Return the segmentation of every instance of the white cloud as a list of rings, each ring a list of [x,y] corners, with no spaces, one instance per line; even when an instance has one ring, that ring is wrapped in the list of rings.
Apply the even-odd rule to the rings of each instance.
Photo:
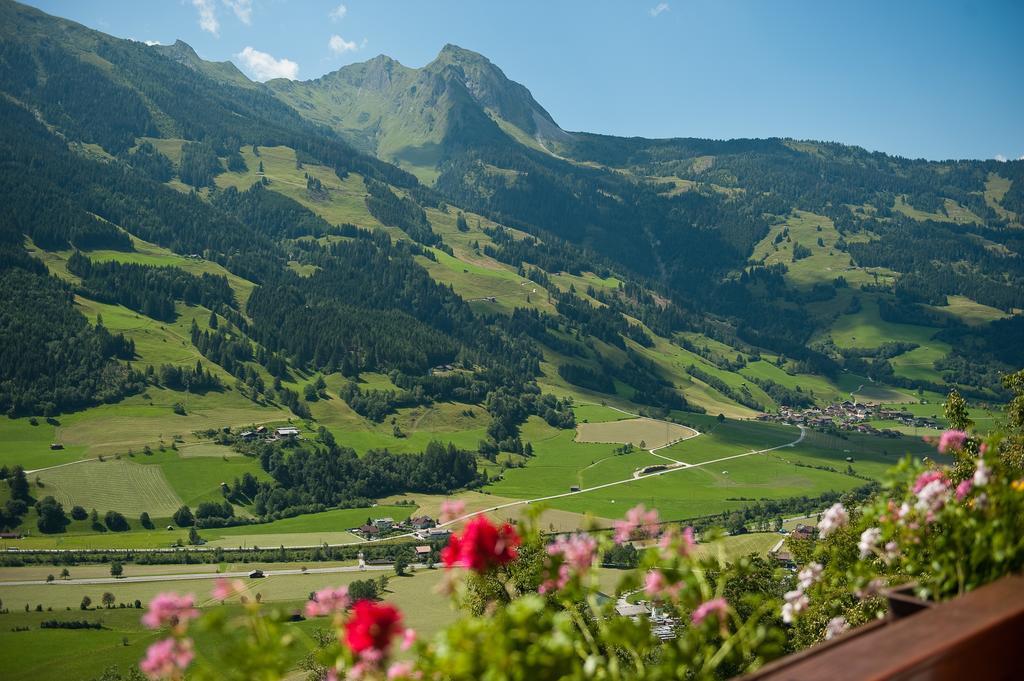
[[[341,20],[347,15],[348,7],[344,4],[339,4],[338,6],[329,12],[328,16],[332,22],[336,22]]]
[[[224,4],[230,8],[241,22],[247,25],[251,25],[252,15],[252,0],[223,0]]]
[[[284,58],[276,59],[270,54],[256,50],[252,46],[248,46],[235,56],[241,63],[242,69],[252,76],[255,80],[263,82],[275,78],[285,78],[294,80],[298,77],[299,65],[295,62]]]
[[[670,6],[668,2],[659,2],[656,6],[650,9],[649,12],[652,17],[656,17],[665,12],[670,10]]]
[[[1024,154],[1023,154],[1016,160],[1020,161],[1024,161]]]
[[[347,41],[339,35],[336,34],[331,36],[328,43],[329,48],[334,54],[339,55],[349,52],[355,51],[360,48],[355,41]]]
[[[1007,161],[1007,157],[1001,154],[996,154],[994,158],[996,159],[994,160],[1001,162],[1005,162]]]
[[[212,0],[192,0],[192,5],[199,11],[199,24],[202,30],[210,33],[216,37],[219,33],[219,22],[216,16],[215,8]]]
[[[145,40],[144,43],[148,46],[152,46],[161,45],[160,41],[154,40]]]

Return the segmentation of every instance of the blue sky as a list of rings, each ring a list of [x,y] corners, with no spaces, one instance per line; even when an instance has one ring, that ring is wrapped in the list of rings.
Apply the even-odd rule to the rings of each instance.
[[[1018,158],[1024,155],[1024,2],[951,0],[750,1],[732,0],[477,0],[249,0],[32,0],[30,4],[120,37],[164,42],[183,39],[209,60],[231,60],[251,76],[262,80],[273,75],[311,79],[349,63],[384,53],[409,66],[423,66],[448,42],[479,51],[528,88],[563,128],[619,135],[722,138],[782,136],[839,141],[906,156],[930,158]]]

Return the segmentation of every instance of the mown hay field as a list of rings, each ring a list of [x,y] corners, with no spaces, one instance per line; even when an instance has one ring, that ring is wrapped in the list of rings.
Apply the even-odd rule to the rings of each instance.
[[[638,447],[642,441],[647,449],[655,449],[696,435],[696,431],[682,425],[646,418],[638,418],[615,421],[592,423],[581,423],[577,425],[576,443],[617,443],[624,444],[631,443]]]
[[[45,487],[40,492],[53,496],[68,509],[75,505],[98,509],[101,514],[108,510],[117,510],[127,515],[139,516],[144,510],[154,517],[164,517],[172,515],[182,504],[182,500],[174,491],[160,467],[143,465],[121,459],[102,461],[91,461],[50,469],[38,474]]]

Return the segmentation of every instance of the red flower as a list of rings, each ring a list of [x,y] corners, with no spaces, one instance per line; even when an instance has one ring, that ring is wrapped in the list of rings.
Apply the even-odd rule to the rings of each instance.
[[[372,654],[377,653],[382,657],[387,651],[393,638],[402,634],[404,630],[401,613],[393,606],[386,604],[379,604],[365,599],[357,602],[352,609],[352,615],[345,627],[345,641],[349,648],[357,654],[361,655],[368,652]]]
[[[508,522],[496,528],[485,516],[477,516],[468,522],[461,535],[455,534],[451,536],[448,545],[441,551],[441,557],[446,567],[463,566],[478,572],[484,572],[492,567],[509,563],[517,557],[517,548],[522,541],[513,527]]]

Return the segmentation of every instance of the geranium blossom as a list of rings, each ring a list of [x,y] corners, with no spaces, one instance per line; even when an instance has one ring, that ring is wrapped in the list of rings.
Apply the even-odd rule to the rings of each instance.
[[[644,591],[647,596],[653,598],[659,595],[666,587],[666,581],[661,571],[655,569],[648,571],[645,577],[645,582]]]
[[[414,668],[412,663],[408,661],[394,662],[387,670],[387,680],[392,681],[402,679],[406,679],[419,678],[419,676],[414,674]]]
[[[939,453],[946,453],[951,450],[957,451],[963,448],[968,436],[964,431],[958,430],[947,430],[941,436],[939,440],[938,449]]]
[[[658,511],[654,510],[647,511],[642,503],[628,510],[624,520],[619,520],[614,523],[616,543],[624,543],[631,540],[637,531],[642,531],[645,536],[656,537],[660,532]]]
[[[881,538],[882,534],[882,530],[876,526],[863,531],[858,542],[858,548],[862,559],[872,554]]]
[[[957,486],[955,492],[956,499],[961,502],[968,496],[974,484],[972,479],[968,478],[960,482]]]
[[[827,623],[825,633],[825,639],[830,640],[835,637],[840,635],[849,629],[849,625],[846,619],[841,616],[833,618]]]
[[[166,625],[174,626],[187,624],[189,620],[197,618],[200,613],[194,607],[195,600],[193,595],[180,595],[170,592],[157,594],[149,603],[148,610],[140,620],[147,628],[156,629]]]
[[[345,644],[364,661],[377,662],[385,657],[393,638],[402,634],[404,630],[402,626],[402,615],[394,606],[387,604],[379,604],[366,599],[356,602],[352,609],[352,615],[345,627]]]
[[[568,584],[573,575],[582,575],[591,568],[597,553],[597,543],[594,538],[586,534],[575,534],[568,537],[560,536],[546,548],[551,560],[548,566],[549,572],[554,570],[554,574],[549,576],[539,587],[539,592],[544,593],[563,588]]]
[[[934,515],[943,508],[947,501],[949,496],[949,481],[944,477],[933,480],[924,485],[917,493],[918,502],[914,505],[916,510],[926,513],[928,522],[934,519]]]
[[[923,472],[917,477],[911,491],[917,494],[928,485],[933,482],[945,480],[945,475],[942,471],[936,470],[928,470]]]
[[[690,526],[688,526],[678,533],[674,530],[670,530],[664,533],[659,542],[659,547],[665,552],[675,546],[679,555],[685,557],[689,555],[696,544],[694,536],[694,529]]]
[[[728,604],[725,599],[720,597],[711,599],[699,605],[697,609],[692,613],[691,618],[693,624],[698,625],[711,615],[715,615],[720,621],[723,621],[728,611]]]
[[[465,502],[457,500],[446,500],[442,502],[440,509],[440,522],[445,523],[450,522],[462,516],[465,511]]]
[[[181,674],[194,658],[192,641],[188,639],[167,638],[154,643],[147,648],[146,655],[139,665],[141,671],[151,679],[157,679],[180,678]]]
[[[990,475],[991,472],[987,465],[983,459],[978,459],[974,475],[972,479],[974,486],[979,487],[983,487],[989,483]]]
[[[221,578],[216,580],[211,593],[213,599],[220,601],[224,601],[236,595],[244,593],[245,589],[244,583],[240,580],[230,580]]]
[[[810,563],[801,570],[797,576],[799,585],[802,590],[806,590],[819,580],[824,568],[820,563]]]
[[[825,511],[818,525],[819,533],[822,538],[826,537],[836,530],[846,525],[849,521],[849,516],[846,510],[841,503],[836,503]]]
[[[406,628],[402,635],[402,640],[400,647],[402,651],[410,650],[415,642],[417,635],[415,631],[411,628]]]
[[[316,592],[311,600],[307,601],[305,608],[305,613],[306,617],[310,617],[322,616],[344,611],[350,604],[347,587],[343,586],[336,588],[326,588]]]
[[[447,568],[459,566],[468,568],[478,572],[483,572],[493,567],[506,564],[514,560],[521,540],[513,527],[506,523],[498,527],[494,526],[485,516],[477,516],[468,523],[461,534],[453,534],[450,538],[448,544],[441,552],[442,560]]]
[[[781,614],[783,622],[787,624],[791,624],[799,613],[807,609],[809,605],[809,600],[807,595],[800,589],[787,592],[784,596],[784,603],[781,609]]]

